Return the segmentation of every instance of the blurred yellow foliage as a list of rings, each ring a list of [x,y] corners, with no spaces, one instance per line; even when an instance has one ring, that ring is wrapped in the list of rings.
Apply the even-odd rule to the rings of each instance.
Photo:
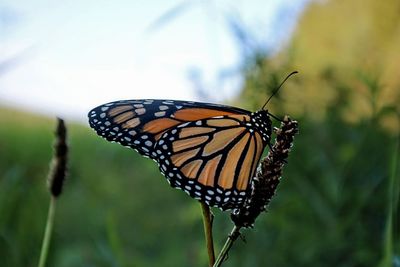
[[[398,121],[399,117],[394,112],[400,113],[400,1],[396,0],[377,1],[373,0],[336,0],[334,1],[317,1],[310,4],[300,20],[296,31],[288,46],[277,55],[272,58],[265,59],[265,76],[274,73],[279,73],[282,80],[286,72],[298,70],[301,74],[291,80],[290,88],[281,92],[282,99],[279,104],[284,112],[296,116],[305,116],[315,119],[323,119],[329,106],[340,106],[344,119],[349,122],[358,122],[376,115],[384,108],[391,107],[392,112],[388,112],[379,117],[380,124],[392,132],[398,132],[400,128]],[[254,83],[247,80],[245,86],[245,91],[262,90],[254,88]],[[269,84],[260,83],[264,86]]]

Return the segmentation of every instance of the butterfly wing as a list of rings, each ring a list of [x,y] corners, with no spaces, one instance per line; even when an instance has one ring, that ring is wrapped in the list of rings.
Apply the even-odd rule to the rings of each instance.
[[[226,106],[206,103],[182,101],[170,100],[161,100],[147,99],[145,100],[124,100],[108,103],[97,107],[90,111],[88,115],[90,126],[101,136],[105,138],[109,141],[113,141],[132,148],[136,150],[141,154],[148,157],[156,156],[154,153],[154,145],[165,131],[184,123],[201,119],[217,116],[241,114],[248,114],[249,112],[242,109]]]
[[[165,132],[157,142],[155,146],[155,151],[158,156],[156,160],[159,164],[160,170],[168,180],[172,187],[180,188],[194,198],[205,202],[211,206],[216,206],[224,210],[239,207],[249,191],[248,185],[263,151],[266,145],[262,138],[261,134],[249,127],[250,115],[225,115],[220,117],[207,118],[179,125]]]
[[[233,107],[206,103],[168,100],[150,100],[125,100],[112,102],[95,108],[89,112],[89,124],[101,136],[107,139],[135,149],[141,154],[157,161],[161,171],[173,187],[180,188],[194,198],[225,210],[240,206],[249,190],[248,185],[263,151],[270,138],[270,124],[262,124],[267,118],[259,118],[257,113],[253,114],[248,111]],[[261,132],[263,128],[267,129],[266,133]]]

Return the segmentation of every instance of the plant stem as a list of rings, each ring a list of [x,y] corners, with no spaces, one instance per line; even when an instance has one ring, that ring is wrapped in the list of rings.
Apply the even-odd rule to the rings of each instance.
[[[400,136],[398,136],[395,143],[390,165],[391,165],[389,178],[388,195],[388,212],[386,220],[386,225],[383,250],[383,258],[380,265],[382,267],[388,267],[393,265],[394,257],[394,229],[396,229],[396,222],[394,218],[397,218],[397,214],[399,197],[399,181],[396,182],[396,178],[399,158],[400,144]]]
[[[54,218],[56,207],[56,198],[53,196],[51,196],[50,205],[49,207],[47,219],[45,231],[43,239],[40,257],[38,267],[45,267],[46,262],[48,254],[50,241],[52,233],[52,230],[54,222]]]
[[[240,227],[238,226],[234,226],[223,247],[217,258],[217,259],[213,267],[219,267],[225,259],[229,251],[232,246],[234,241],[240,236]]]
[[[203,222],[205,237],[209,262],[209,266],[211,267],[214,265],[215,259],[214,246],[213,242],[212,227],[212,222],[213,218],[208,205],[202,202],[201,203],[202,212],[203,218]]]

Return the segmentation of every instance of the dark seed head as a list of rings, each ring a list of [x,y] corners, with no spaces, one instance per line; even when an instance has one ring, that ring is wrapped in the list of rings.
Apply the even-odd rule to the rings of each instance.
[[[48,179],[48,185],[50,192],[54,197],[58,197],[61,194],[63,185],[66,175],[67,167],[67,163],[68,147],[66,141],[66,128],[63,120],[57,117],[57,127],[55,133],[56,138],[54,144],[54,152],[50,168]]]
[[[241,227],[251,227],[260,213],[266,209],[271,199],[274,195],[282,174],[282,170],[284,166],[293,142],[294,136],[298,131],[298,126],[297,121],[293,121],[286,116],[281,124],[281,128],[275,129],[276,137],[275,142],[268,154],[267,157],[262,160],[256,174],[251,183],[251,194],[245,201],[242,207],[234,210],[231,215],[231,218],[235,225]]]

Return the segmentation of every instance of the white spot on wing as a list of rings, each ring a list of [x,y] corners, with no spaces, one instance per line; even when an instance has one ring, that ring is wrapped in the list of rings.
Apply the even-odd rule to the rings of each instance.
[[[185,127],[191,122],[187,122],[185,123],[177,126],[180,128]]]
[[[158,112],[154,113],[154,114],[156,117],[160,117],[165,116],[166,112],[165,111],[162,111]]]
[[[143,108],[138,108],[140,109],[135,109],[135,113],[139,115],[140,115],[144,114],[146,110]]]

